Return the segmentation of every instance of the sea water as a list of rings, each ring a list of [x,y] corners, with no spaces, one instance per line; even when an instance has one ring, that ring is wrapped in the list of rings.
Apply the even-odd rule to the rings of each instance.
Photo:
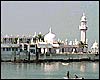
[[[37,63],[19,63],[5,62],[1,62],[1,79],[63,79],[64,76],[65,78],[67,71],[69,71],[70,77],[73,78],[75,77],[75,74],[86,79],[99,79],[99,62],[89,62],[85,61],[83,62],[71,62],[67,65],[63,65],[62,62],[53,62]],[[72,58],[78,58],[82,56],[83,55],[79,55],[73,54],[75,55],[68,54],[70,55],[66,54],[68,55],[60,55],[56,56],[58,55],[52,56],[42,56],[39,58],[51,58],[56,59],[54,58],[58,59],[58,58],[62,59],[66,59],[70,57],[70,58],[74,57]],[[11,54],[13,53],[4,52],[6,53],[2,52],[1,54],[1,58],[4,60],[7,60],[12,59],[13,61],[13,57],[15,57]],[[25,59],[26,57],[26,55],[24,54],[20,56],[21,60],[22,58]],[[92,56],[92,57],[94,56],[95,58],[99,56],[93,55],[88,55],[89,57]],[[36,58],[35,57],[34,54],[32,57],[31,55],[31,60]],[[19,59],[19,57],[17,54],[17,58]]]
[[[67,65],[63,65],[62,62],[53,62],[47,63],[49,62],[41,63],[19,63],[5,62],[1,62],[1,79],[63,79],[63,77],[65,77],[68,70],[71,78],[72,76],[74,79],[75,75],[75,74],[86,79],[99,79],[99,62],[71,62]]]

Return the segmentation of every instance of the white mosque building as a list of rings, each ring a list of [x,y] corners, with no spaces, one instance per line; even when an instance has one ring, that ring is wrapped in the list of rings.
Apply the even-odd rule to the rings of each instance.
[[[66,41],[62,41],[59,39],[57,39],[56,34],[55,35],[52,31],[52,28],[50,28],[48,33],[44,36],[44,41],[40,41],[42,40],[34,42],[33,39],[37,35],[35,31],[35,33],[34,36],[24,37],[26,36],[22,37],[19,36],[15,37],[11,37],[13,36],[9,37],[7,34],[4,38],[0,38],[2,39],[1,42],[2,40],[1,49],[3,49],[5,51],[4,47],[5,48],[12,48],[12,47],[10,43],[11,42],[15,41],[16,43],[17,41],[17,44],[13,43],[11,44],[17,46],[16,47],[14,47],[20,49],[17,51],[25,50],[32,53],[36,53],[36,52],[38,48],[38,52],[42,54],[47,53],[63,54],[64,53],[72,53],[87,52],[88,50],[88,49],[87,47],[84,51],[83,48],[79,46],[79,43],[81,41],[83,42],[81,43],[88,44],[86,37],[87,25],[87,19],[84,13],[82,14],[84,15],[82,15],[80,23],[79,28],[81,32],[81,37],[80,41],[79,41],[76,39],[73,41],[68,41],[68,39],[64,40]],[[94,51],[98,50],[98,49],[97,45],[99,45],[95,42],[92,47],[91,49]],[[30,43],[27,43],[27,39],[29,42]],[[40,32],[39,34],[41,34]],[[95,49],[97,50],[94,50]]]

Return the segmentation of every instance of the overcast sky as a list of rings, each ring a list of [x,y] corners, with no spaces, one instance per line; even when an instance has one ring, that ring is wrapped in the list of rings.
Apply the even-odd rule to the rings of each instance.
[[[60,40],[65,40],[66,38],[69,40],[74,40],[76,37],[79,41],[80,39],[80,32],[79,28],[80,22],[80,18],[82,17],[82,13],[84,12],[87,18],[88,22],[88,28],[87,33],[88,43],[91,45],[90,43],[92,43],[96,40],[98,43],[99,41],[99,2],[97,1],[52,1],[37,1],[39,2],[33,1],[2,1],[1,4],[1,30],[2,34],[15,35],[19,34],[20,35],[29,35],[29,34],[33,35],[34,33],[35,32],[40,33],[38,32],[42,32],[42,34],[47,34],[50,27],[52,28],[52,32],[56,34],[56,37],[62,39]]]

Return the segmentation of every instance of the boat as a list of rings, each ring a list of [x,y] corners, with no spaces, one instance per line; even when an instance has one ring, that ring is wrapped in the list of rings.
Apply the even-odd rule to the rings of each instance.
[[[62,65],[69,65],[69,63],[62,63]]]
[[[85,79],[81,77],[77,78],[73,78],[63,77],[63,79]]]
[[[63,79],[70,79],[67,77],[63,77]]]
[[[69,71],[67,71],[67,73],[66,77],[63,77],[63,79],[85,79],[83,77],[79,77],[76,75],[75,74],[75,78],[73,78],[69,77]]]

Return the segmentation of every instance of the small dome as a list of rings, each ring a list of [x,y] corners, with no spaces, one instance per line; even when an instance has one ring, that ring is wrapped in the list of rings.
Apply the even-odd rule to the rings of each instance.
[[[9,38],[9,37],[6,33],[5,38]]]
[[[98,43],[95,41],[93,44],[92,48],[98,48]]]
[[[50,27],[49,32],[49,33],[44,36],[44,38],[45,42],[49,43],[53,43],[56,39],[55,33],[54,35],[52,32]]]

